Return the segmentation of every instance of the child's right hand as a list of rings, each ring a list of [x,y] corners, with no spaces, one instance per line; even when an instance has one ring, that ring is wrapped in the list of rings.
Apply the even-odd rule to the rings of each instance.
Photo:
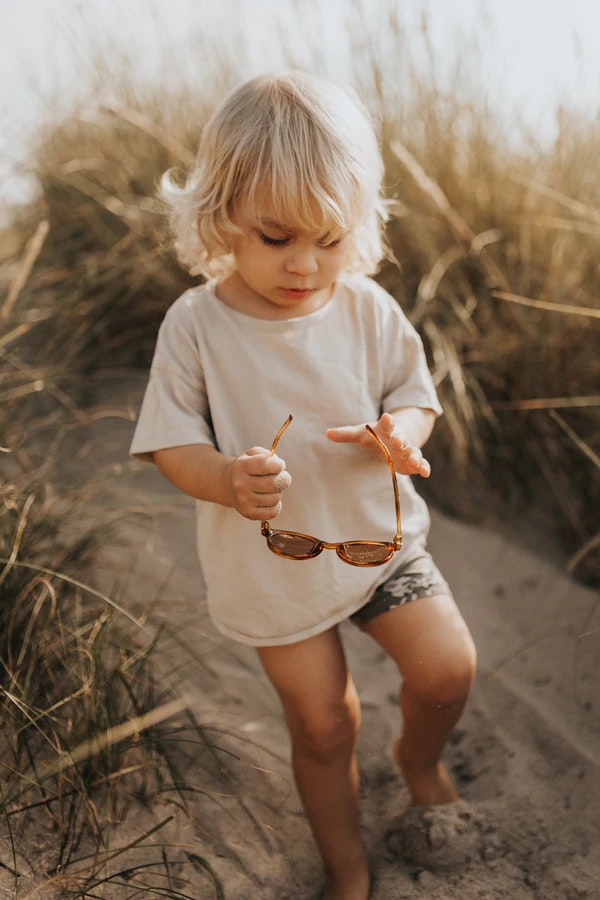
[[[262,447],[253,447],[235,459],[228,467],[227,474],[233,507],[243,516],[249,519],[264,521],[275,517],[281,512],[283,491],[288,488],[292,480],[286,469],[284,460]]]

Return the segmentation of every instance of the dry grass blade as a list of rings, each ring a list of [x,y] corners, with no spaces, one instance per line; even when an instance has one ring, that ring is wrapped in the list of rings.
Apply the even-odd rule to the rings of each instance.
[[[556,216],[542,215],[530,215],[525,217],[530,225],[539,225],[543,227],[547,230],[552,229],[581,234],[588,235],[595,237],[600,237],[600,222],[596,224],[573,219]]]
[[[45,390],[46,384],[43,379],[38,379],[34,381],[20,386],[11,390],[3,392],[0,396],[0,403],[4,403],[28,396],[35,393],[39,393]]]
[[[562,417],[553,409],[548,412],[551,417],[568,436],[584,455],[600,470],[600,456],[583,440],[580,437]],[[600,406],[600,397],[596,397],[597,405]]]
[[[27,524],[28,519],[28,515],[35,500],[35,496],[32,492],[27,498],[24,504],[19,517],[12,545],[11,554],[7,560],[0,560],[4,564],[4,568],[0,574],[0,586],[4,582],[17,558]]]
[[[96,880],[93,884],[83,886],[81,898],[95,898],[101,896],[90,892],[102,886],[116,886],[129,888],[128,900],[134,900],[137,896],[143,900],[149,900],[153,897],[163,897],[169,900],[197,900],[197,898],[168,886],[161,887],[144,884],[134,887],[133,878],[145,872],[151,873],[162,863],[157,861],[135,865],[129,865],[125,868],[101,879]]]
[[[94,892],[103,886],[112,886],[127,887],[134,893],[128,893],[128,897],[166,897],[172,900],[196,900],[196,898],[173,887],[169,871],[169,862],[165,853],[171,846],[166,840],[158,846],[155,836],[175,818],[171,814],[151,828],[144,831],[140,836],[129,842],[116,848],[99,852],[98,849],[92,856],[80,856],[70,862],[78,867],[83,862],[92,862],[91,873],[71,876],[73,894],[81,898],[90,898],[100,896]],[[129,863],[121,870],[99,877],[98,872],[110,862],[120,857],[131,860],[131,852],[137,850],[146,850],[153,847],[160,848],[160,860],[138,864]],[[166,875],[160,877],[167,880],[169,885],[161,886],[145,884],[135,887],[131,879],[145,871],[151,874],[158,867],[166,869]],[[59,888],[65,879],[60,873],[48,885]]]
[[[52,177],[66,189],[76,189],[79,193],[116,218],[127,227],[133,230],[139,227],[139,217],[135,208],[113,194],[109,193],[104,188],[99,188],[93,179],[71,174],[67,178],[57,171]],[[102,227],[107,244],[113,244],[113,236],[109,227],[101,226],[96,222],[96,227]]]
[[[180,142],[174,136],[158,125],[147,116],[139,111],[120,104],[104,104],[106,109],[134,126],[149,135],[160,144],[171,154],[177,158],[187,167],[193,167],[196,157]]]
[[[574,554],[569,559],[566,566],[566,570],[569,574],[573,575],[577,570],[583,561],[593,552],[600,548],[600,532],[584,543],[580,549]],[[584,632],[580,637],[584,637],[596,631]]]
[[[573,315],[600,319],[600,309],[595,309],[591,307],[585,307],[540,300],[525,297],[508,292],[492,290],[491,295],[499,299],[521,305],[569,315]]]
[[[413,324],[421,320],[425,312],[426,306],[434,299],[440,283],[448,270],[455,262],[465,257],[465,252],[463,248],[459,246],[452,246],[436,260],[432,268],[422,278],[419,284],[415,306],[411,317]]]
[[[559,408],[567,409],[570,408],[587,408],[600,407],[600,395],[596,396],[566,397],[534,398],[511,401],[499,401],[492,404],[492,408],[496,410],[553,410]]]
[[[15,840],[6,804],[4,801],[4,792],[0,783],[0,800],[8,832],[12,862],[12,867],[0,861],[0,867],[9,872],[15,878],[15,896],[17,896],[19,874],[17,867],[16,849]]]
[[[17,340],[29,331],[33,327],[34,323],[28,322],[26,323],[22,323],[0,337],[0,349],[1,349]]]
[[[123,855],[129,850],[137,848],[141,845],[149,838],[161,830],[174,819],[173,815],[171,814],[151,828],[146,830],[139,836],[128,843],[112,849],[106,849],[101,855],[97,851],[90,856],[80,856],[73,860],[74,863],[78,863],[85,862],[91,859],[97,864],[104,865],[111,860]]]
[[[595,222],[600,223],[600,212],[586,204],[576,200],[562,192],[548,186],[540,182],[525,176],[513,175],[512,178],[515,182],[530,188],[536,192],[556,201],[573,212],[585,218],[591,219]]]
[[[207,871],[211,878],[215,887],[217,900],[224,900],[225,896],[216,874],[206,859],[194,853],[186,852],[186,855],[192,864],[197,870],[202,872]]]
[[[136,618],[117,602],[114,599],[79,580],[71,577],[64,573],[35,564],[2,557],[0,557],[0,563],[9,568],[13,566],[28,569],[32,571],[52,576],[66,583],[79,588],[103,601],[125,617],[142,630],[147,631],[145,623]]]
[[[83,742],[71,751],[66,752],[61,758],[56,760],[40,771],[39,778],[43,780],[93,756],[105,749],[127,738],[138,734],[179,713],[189,705],[188,699],[184,697],[165,704],[149,712],[112,727],[102,734],[97,735]]]
[[[432,349],[434,361],[433,377],[437,387],[448,377],[453,387],[453,404],[445,410],[445,418],[453,436],[452,451],[456,459],[466,465],[470,446],[478,457],[483,454],[483,448],[478,432],[475,412],[465,380],[466,373],[457,354],[456,347],[438,327],[433,320],[427,320],[424,325],[424,331],[428,338]]]
[[[391,149],[421,189],[432,201],[450,225],[456,236],[469,245],[475,236],[474,232],[464,220],[453,208],[441,188],[425,171],[416,159],[400,141],[396,140],[391,143]]]
[[[18,298],[26,282],[37,259],[48,234],[50,226],[48,220],[42,220],[38,225],[35,232],[26,245],[24,254],[21,264],[11,285],[5,301],[0,311],[0,320],[9,317]]]
[[[504,274],[486,250],[484,245],[476,233],[451,205],[441,188],[425,171],[416,159],[400,141],[396,140],[391,143],[391,149],[424,193],[429,197],[446,220],[454,233],[461,241],[468,245],[474,255],[478,255],[485,269],[491,285],[500,286],[507,290],[511,289]]]

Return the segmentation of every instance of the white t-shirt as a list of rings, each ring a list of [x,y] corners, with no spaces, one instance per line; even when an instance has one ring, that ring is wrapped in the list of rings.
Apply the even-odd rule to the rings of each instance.
[[[408,406],[441,411],[419,337],[392,297],[369,278],[348,275],[338,281],[331,299],[319,310],[303,317],[273,321],[247,316],[227,306],[215,295],[213,283],[188,290],[169,309],[160,329],[150,375],[131,449],[132,455],[151,461],[154,450],[199,443],[209,444],[235,457],[254,445],[269,449],[276,433],[290,412],[295,418],[280,440],[276,454],[285,460],[293,481],[283,496],[283,508],[272,527],[301,532],[329,542],[348,540],[392,540],[395,533],[394,495],[388,464],[358,445],[330,442],[325,435],[326,428],[377,421],[382,412]],[[404,544],[388,564],[361,569],[341,561],[333,550],[325,550],[317,557],[306,561],[284,560],[269,551],[258,521],[250,521],[232,509],[204,501],[197,501],[197,544],[211,617],[219,631],[241,642],[255,646],[285,644],[308,638],[340,622],[365,604],[374,591],[400,563],[424,547],[429,527],[428,511],[408,476],[398,476]]]

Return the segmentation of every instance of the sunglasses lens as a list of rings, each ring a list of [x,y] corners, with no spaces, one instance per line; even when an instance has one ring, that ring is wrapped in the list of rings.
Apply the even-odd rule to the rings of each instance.
[[[382,564],[391,559],[394,552],[393,545],[382,543],[372,542],[374,543],[356,541],[342,544],[341,550],[344,558],[349,562],[360,565],[375,565]]]
[[[296,558],[305,558],[316,555],[321,549],[320,542],[317,540],[308,536],[291,532],[275,531],[270,534],[268,540],[270,548],[276,552],[289,557]]]

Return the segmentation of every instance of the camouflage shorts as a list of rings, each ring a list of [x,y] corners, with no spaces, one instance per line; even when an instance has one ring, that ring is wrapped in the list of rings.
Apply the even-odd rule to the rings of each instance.
[[[375,617],[394,608],[424,597],[442,594],[452,596],[450,588],[433,561],[429,553],[425,551],[419,556],[409,560],[396,569],[388,579],[376,589],[368,602],[349,618],[357,625],[362,626]]]

